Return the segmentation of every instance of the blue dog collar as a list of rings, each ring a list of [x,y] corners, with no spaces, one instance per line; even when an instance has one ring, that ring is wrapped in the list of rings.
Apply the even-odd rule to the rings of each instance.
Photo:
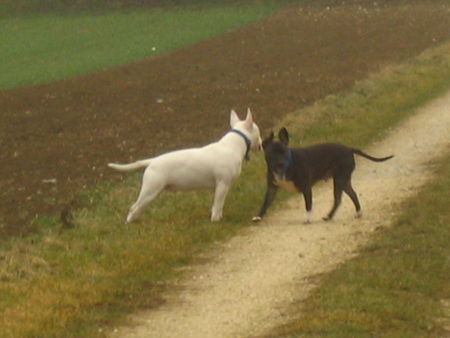
[[[246,144],[247,149],[244,157],[246,161],[249,161],[250,159],[249,153],[250,149],[251,143],[250,139],[242,132],[238,130],[234,129],[230,129],[229,133],[230,132],[233,132],[241,136],[244,140]]]
[[[285,175],[288,169],[291,165],[293,160],[292,157],[292,150],[290,149],[288,149],[288,158],[285,164],[284,169],[284,175]]]

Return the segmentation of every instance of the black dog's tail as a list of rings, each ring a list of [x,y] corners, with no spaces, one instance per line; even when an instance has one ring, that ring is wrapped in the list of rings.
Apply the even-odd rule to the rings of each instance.
[[[369,155],[365,153],[360,150],[356,149],[352,149],[352,151],[353,153],[361,156],[370,160],[371,160],[375,162],[380,162],[388,160],[394,157],[394,155],[389,156],[381,158],[376,158]]]

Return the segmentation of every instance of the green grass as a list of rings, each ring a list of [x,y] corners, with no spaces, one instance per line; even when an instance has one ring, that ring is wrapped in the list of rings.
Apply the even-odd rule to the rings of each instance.
[[[449,244],[450,232],[450,193],[450,153],[436,165],[434,181],[416,196],[403,204],[403,212],[394,223],[392,227],[379,233],[369,246],[363,249],[358,257],[348,262],[335,271],[323,277],[319,287],[310,295],[308,299],[293,310],[302,314],[296,320],[284,327],[274,330],[269,336],[286,336],[382,337],[441,337],[449,335],[440,319],[450,320],[449,309],[443,308],[442,301],[450,299],[450,248]]]
[[[249,182],[236,185],[225,209],[226,220],[217,224],[211,224],[208,220],[212,195],[203,192],[193,193],[162,194],[148,211],[142,224],[123,225],[127,209],[135,197],[139,183],[137,177],[132,177],[123,187],[107,188],[78,197],[79,201],[94,205],[81,210],[76,216],[76,229],[61,231],[59,227],[46,219],[35,225],[39,233],[25,239],[16,239],[3,250],[0,272],[0,293],[7,296],[0,304],[0,328],[4,335],[19,336],[75,336],[92,336],[98,334],[98,328],[118,319],[125,313],[160,303],[159,295],[164,287],[160,282],[177,275],[173,268],[193,262],[196,253],[214,243],[230,237],[243,225],[241,221],[250,217],[249,211],[239,206],[248,203],[247,193],[251,191],[260,196],[263,192],[263,186],[253,187]],[[258,202],[254,200],[250,210],[256,210]],[[254,171],[252,181],[256,180],[258,174]]]
[[[171,10],[145,9],[116,12],[102,12],[95,14],[87,12],[64,14],[52,13],[14,16],[9,18],[0,18],[0,75],[0,90],[22,86],[44,83],[83,74],[161,54],[214,36],[243,25],[262,19],[274,11],[277,6],[271,1],[265,1],[258,5],[220,7],[216,6],[207,6],[200,8],[172,8]]]
[[[220,6],[239,5],[238,6],[260,4],[266,0],[173,0],[79,0],[2,0],[0,3],[0,16],[8,16],[29,13],[67,12],[77,12],[89,10],[101,11],[110,10],[142,9],[157,8],[169,9],[175,7],[193,7]],[[297,0],[280,0],[286,2],[295,1]],[[299,0],[302,1],[316,1],[314,0]]]
[[[212,195],[206,192],[162,194],[148,210],[140,223],[129,225],[122,224],[128,208],[135,198],[139,187],[139,175],[131,177],[122,186],[106,186],[79,196],[77,200],[81,207],[75,215],[75,229],[63,229],[52,219],[35,219],[35,234],[24,238],[15,238],[1,244],[0,261],[0,336],[60,337],[101,336],[107,328],[124,322],[125,315],[138,309],[159,305],[167,281],[181,273],[177,268],[198,260],[199,254],[218,241],[224,241],[249,224],[250,219],[258,209],[264,190],[263,180],[265,169],[261,153],[250,163],[244,165],[242,176],[232,188],[224,210],[225,220],[213,224],[208,221]],[[362,147],[383,136],[388,129],[413,112],[415,108],[449,88],[450,68],[450,44],[429,52],[403,65],[393,67],[358,84],[349,92],[329,97],[313,106],[295,113],[282,122],[291,130],[293,144],[317,142],[331,139]],[[383,283],[389,285],[392,281],[374,279],[368,294],[373,294],[373,309],[382,308],[376,293]],[[430,244],[426,244],[412,256],[408,269],[412,272]],[[350,314],[359,318],[373,315],[358,309]],[[419,296],[418,284],[412,281],[407,286]],[[391,248],[381,243],[381,254],[387,254]],[[391,323],[393,330],[402,328],[394,319]],[[361,265],[363,270],[373,264],[368,261]],[[334,296],[323,298],[323,302],[332,302]],[[433,221],[431,215],[423,214],[423,219]],[[340,332],[352,332],[353,328],[342,328]],[[353,300],[341,300],[348,303],[351,311]],[[340,310],[331,314],[337,318],[348,318],[338,316]],[[403,325],[417,325],[408,321],[409,316]],[[420,265],[426,268],[429,263],[425,260]],[[316,321],[323,319],[319,316],[310,319]],[[406,238],[395,238],[403,243]],[[392,244],[393,255],[395,251],[396,244]],[[384,299],[392,294],[383,294]],[[433,310],[428,316],[437,314]],[[448,185],[442,189],[448,192]],[[357,269],[352,274],[360,274]]]

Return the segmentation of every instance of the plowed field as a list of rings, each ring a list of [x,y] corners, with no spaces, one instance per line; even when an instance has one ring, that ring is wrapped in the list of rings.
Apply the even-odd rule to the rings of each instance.
[[[264,135],[276,120],[283,115],[326,96],[349,88],[357,81],[387,64],[400,62],[450,38],[450,13],[447,6],[437,1],[423,1],[406,5],[378,5],[371,1],[369,5],[347,4],[331,7],[320,6],[308,7],[296,5],[283,9],[265,21],[247,26],[206,41],[157,57],[93,74],[44,85],[0,91],[0,219],[6,223],[4,233],[18,233],[26,231],[28,221],[37,214],[58,215],[76,191],[110,180],[118,179],[118,175],[105,166],[111,161],[126,161],[153,156],[168,150],[199,145],[219,138],[228,129],[228,114],[231,107],[241,112],[251,106]]]

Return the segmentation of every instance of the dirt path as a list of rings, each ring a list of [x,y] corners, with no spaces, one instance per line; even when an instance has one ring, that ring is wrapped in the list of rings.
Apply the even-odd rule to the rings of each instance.
[[[116,329],[114,336],[129,337],[243,337],[262,334],[275,325],[285,322],[289,315],[287,308],[290,303],[304,299],[315,285],[311,277],[329,270],[356,254],[358,246],[365,243],[379,227],[389,226],[401,201],[411,196],[430,178],[429,161],[450,149],[450,91],[447,94],[420,109],[417,114],[392,133],[387,139],[368,150],[370,154],[383,156],[393,153],[397,156],[393,160],[380,164],[359,159],[354,177],[354,185],[359,194],[363,207],[364,217],[357,220],[353,218],[354,211],[349,199],[345,199],[333,222],[327,223],[319,220],[326,213],[332,202],[330,183],[316,187],[314,200],[315,222],[311,225],[303,225],[300,221],[304,218],[303,203],[300,198],[292,198],[282,210],[271,212],[261,225],[250,227],[211,254],[212,258],[208,264],[192,267],[186,278],[177,283],[179,287],[171,294],[167,295],[167,303],[159,309],[134,315],[135,327]]]

